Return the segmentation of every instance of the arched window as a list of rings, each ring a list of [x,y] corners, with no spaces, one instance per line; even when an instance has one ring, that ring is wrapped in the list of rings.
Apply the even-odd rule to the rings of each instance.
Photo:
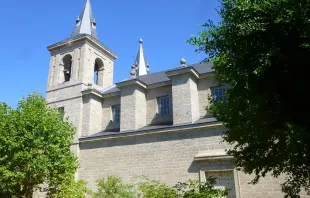
[[[98,85],[98,81],[99,71],[99,66],[97,62],[95,62],[94,71],[94,83]]]
[[[63,71],[64,75],[64,80],[65,82],[70,81],[72,69],[72,56],[70,55],[66,55],[63,59],[64,69]]]
[[[103,84],[103,63],[101,59],[97,58],[95,61],[94,68],[94,84],[99,85],[97,86],[102,86]]]

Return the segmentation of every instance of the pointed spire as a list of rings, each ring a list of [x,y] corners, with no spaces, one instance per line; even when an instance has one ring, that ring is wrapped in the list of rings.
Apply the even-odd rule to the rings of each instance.
[[[92,36],[95,38],[97,38],[96,26],[96,22],[93,16],[91,7],[90,2],[90,0],[86,0],[86,3],[84,9],[78,17],[78,18],[76,21],[76,25],[71,37],[73,37],[77,36],[81,34],[87,34]]]
[[[140,45],[138,53],[136,59],[136,64],[137,76],[140,76],[145,75],[149,73],[149,66],[145,58],[142,43],[143,45],[143,41],[141,37],[140,37],[139,41]]]

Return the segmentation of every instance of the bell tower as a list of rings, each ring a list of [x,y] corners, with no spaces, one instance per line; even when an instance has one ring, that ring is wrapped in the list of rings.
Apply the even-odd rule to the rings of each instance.
[[[112,85],[113,81],[114,60],[117,58],[115,54],[105,46],[98,40],[96,28],[97,24],[93,15],[89,0],[87,0],[84,8],[80,15],[78,16],[74,30],[72,34],[69,38],[48,47],[51,54],[50,66],[48,78],[48,90],[57,87],[79,82],[86,85],[91,83],[101,87]]]
[[[100,91],[102,89],[113,84],[114,61],[117,57],[113,52],[98,40],[97,31],[97,24],[93,15],[90,3],[90,0],[87,0],[84,8],[78,17],[75,23],[75,27],[70,37],[62,41],[48,47],[51,54],[46,95],[46,99],[49,105],[54,107],[63,109],[70,120],[76,128],[77,134],[75,139],[75,143],[81,135],[83,116],[83,109],[86,103],[83,98],[82,91],[91,86],[93,88]]]

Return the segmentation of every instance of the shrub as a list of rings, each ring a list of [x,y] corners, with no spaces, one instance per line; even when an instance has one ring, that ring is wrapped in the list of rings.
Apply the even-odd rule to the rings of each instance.
[[[105,180],[105,178],[100,179],[97,181],[98,191],[94,193],[93,194],[93,198],[136,198],[135,193],[133,189],[133,186],[131,186],[122,182],[121,178],[113,176],[108,176]]]
[[[141,178],[144,180],[146,180],[138,184],[138,189],[140,192],[142,197],[145,198],[178,198],[178,195],[175,189],[166,185],[166,184],[159,182],[161,181],[155,180],[149,180],[148,178],[144,177]]]

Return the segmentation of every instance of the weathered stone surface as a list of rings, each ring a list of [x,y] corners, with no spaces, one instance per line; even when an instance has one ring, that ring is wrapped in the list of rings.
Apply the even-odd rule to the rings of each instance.
[[[178,124],[193,123],[199,119],[199,102],[197,85],[197,81],[189,74],[181,74],[183,75],[173,76],[172,79],[172,95],[173,101],[172,99],[173,113],[173,124]]]

